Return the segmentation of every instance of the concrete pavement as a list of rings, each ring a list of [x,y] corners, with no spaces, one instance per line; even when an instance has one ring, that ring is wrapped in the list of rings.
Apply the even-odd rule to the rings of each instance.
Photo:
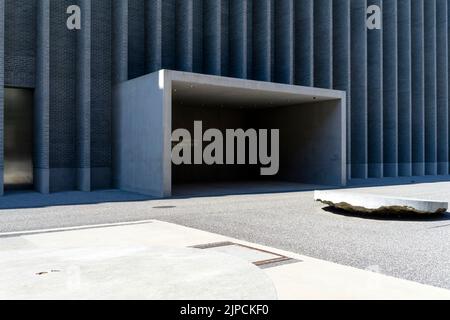
[[[206,299],[371,299],[450,299],[450,291],[382,275],[374,270],[360,270],[256,244],[159,221],[144,221],[138,223],[96,226],[53,231],[42,230],[37,233],[24,233],[3,234],[0,238],[0,299]],[[270,256],[282,256],[288,258],[284,263],[270,262]],[[221,245],[225,243],[233,244],[225,251],[218,252],[213,244]],[[259,268],[253,264],[265,258],[266,263]],[[204,249],[193,249],[192,246],[204,246]]]
[[[439,287],[450,289],[450,218],[449,214],[430,218],[363,217],[347,215],[340,212],[325,211],[325,206],[313,201],[313,192],[305,191],[296,192],[293,188],[290,192],[280,193],[191,198],[181,198],[162,200],[153,200],[137,195],[114,191],[95,192],[91,194],[76,193],[66,193],[43,196],[36,194],[21,194],[8,196],[0,200],[0,207],[7,208],[18,206],[25,208],[4,210],[0,211],[0,232],[29,230],[155,219],[166,221],[292,252],[361,269],[374,267],[383,274]],[[388,193],[397,196],[411,196],[418,195],[422,198],[450,201],[450,182],[364,189],[358,189],[358,192]],[[37,198],[40,207],[26,209],[36,203]]]

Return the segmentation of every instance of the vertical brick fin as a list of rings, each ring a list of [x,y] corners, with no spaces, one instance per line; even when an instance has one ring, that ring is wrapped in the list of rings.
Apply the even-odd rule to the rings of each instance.
[[[146,50],[146,72],[151,73],[161,69],[162,67],[162,4],[163,0],[145,0],[145,16]]]
[[[77,46],[77,163],[78,172],[77,177],[77,186],[80,191],[91,191],[91,174],[90,170],[91,166],[91,90],[91,9],[91,0],[80,0],[80,6],[82,14],[81,20],[82,22],[81,29],[78,33]]]
[[[211,0],[207,1],[204,1],[204,71],[208,74],[217,75],[221,74],[221,26],[221,0]]]
[[[128,80],[128,0],[121,0],[119,1],[112,1],[112,80],[113,86],[124,81]],[[115,147],[119,137],[118,131],[120,118],[118,117],[116,104],[116,100],[113,96],[112,125],[112,172],[112,183],[113,187],[119,187],[118,174],[119,165],[120,161],[118,151]]]
[[[295,17],[295,33],[294,37],[295,45],[295,84],[305,86],[314,86],[314,39],[313,14],[314,0],[304,0],[302,1],[295,1],[294,5]]]
[[[193,12],[194,16],[193,21],[193,71],[200,74],[203,70],[203,19],[204,21],[203,14],[203,0],[193,0]]]
[[[230,38],[230,76],[238,78],[247,79],[248,77],[248,72],[250,63],[248,58],[249,48],[251,44],[251,38],[249,38],[249,32],[251,24],[251,7],[250,0],[230,0],[230,26],[229,24],[230,32],[229,34]]]
[[[111,188],[112,176],[112,102],[112,54],[112,1],[92,1],[91,50],[91,148],[91,188],[94,190]]]
[[[437,30],[437,151],[438,173],[440,175],[449,175],[449,114],[448,110],[449,102],[449,81],[448,44],[448,10],[449,8],[447,0],[437,0],[437,8],[436,6],[437,18],[436,24]]]
[[[437,175],[437,91],[437,79],[436,50],[437,46],[436,41],[436,0],[428,0],[424,2],[424,28],[425,32],[424,36],[425,42],[425,165],[425,175]]]
[[[229,64],[230,60],[229,53],[230,48],[229,41],[229,25],[230,15],[229,8],[230,10],[229,0],[221,0],[221,27],[220,25],[221,31],[221,76],[229,76]]]
[[[146,0],[128,0],[128,66],[128,76],[130,80],[144,75],[147,73],[146,66],[146,30],[145,26],[146,20],[145,14]],[[164,0],[163,2],[168,2],[171,0]]]
[[[77,38],[80,32],[79,30],[69,30],[66,28],[67,14],[65,14],[67,7],[75,3],[71,0],[62,0],[56,1],[50,0],[50,122],[51,126],[50,133],[50,192],[73,190],[77,190],[77,171],[78,165],[77,142],[77,70],[79,66],[77,59]],[[78,0],[75,4],[79,4]]]
[[[253,77],[255,80],[266,81],[272,81],[273,49],[272,40],[273,42],[273,11],[274,5],[273,0],[259,0],[257,4],[255,3],[253,7]]]
[[[128,80],[128,0],[122,0],[118,1],[112,1],[113,23],[112,27],[113,29],[113,36],[112,57],[113,63],[112,67],[113,71],[113,83],[116,84]]]
[[[333,33],[333,17],[332,13],[333,5],[333,0],[323,0],[319,1],[314,1],[314,78],[314,86],[321,88],[333,88],[333,67],[333,49],[332,45]]]
[[[162,21],[161,25],[162,31],[162,69],[176,69],[176,43],[175,39],[176,27],[176,5],[175,0],[162,0]]]
[[[193,68],[194,24],[193,0],[176,0],[176,37],[176,70],[192,72]]]
[[[367,70],[368,80],[367,84],[368,88],[368,171],[369,178],[383,178],[383,34],[382,30],[375,29],[368,31],[367,39],[368,41],[368,53]],[[382,0],[368,0],[367,6],[376,5],[382,8]]]
[[[412,28],[412,78],[412,148],[413,176],[425,176],[425,90],[425,86],[424,35],[424,0],[412,0],[411,14]]]
[[[275,3],[275,74],[274,78],[275,82],[290,84],[294,84],[294,0],[277,0]]]
[[[38,0],[37,5],[37,24],[36,28],[37,32],[36,55],[36,80],[35,96],[34,130],[35,134],[34,149],[34,160],[35,164],[34,173],[36,190],[44,194],[49,193],[50,189],[49,180],[50,158],[49,132],[50,128],[49,119],[50,95],[50,0]]]
[[[383,132],[384,156],[384,177],[397,177],[398,175],[398,83],[398,29],[397,31],[398,20],[397,1],[384,1],[383,5],[383,94]]]
[[[0,0],[0,195],[3,195],[4,191],[4,60],[4,40],[5,18],[5,0]]]
[[[368,175],[368,130],[367,126],[368,122],[367,107],[367,33],[366,20],[367,0],[351,0],[351,55],[352,65],[351,74],[352,78],[351,87],[351,99],[352,103],[351,114],[351,125],[352,129],[351,133],[352,169],[352,178],[359,179],[366,179]]]
[[[350,123],[351,117],[351,52],[350,35],[351,37],[350,1],[346,0],[334,0],[333,4],[333,85],[334,89],[345,91],[347,92],[347,170],[348,178],[351,179],[351,139],[351,127]]]
[[[398,28],[398,148],[399,176],[407,177],[412,175],[412,93],[412,73],[411,34],[412,27],[411,16],[411,0],[397,0]]]

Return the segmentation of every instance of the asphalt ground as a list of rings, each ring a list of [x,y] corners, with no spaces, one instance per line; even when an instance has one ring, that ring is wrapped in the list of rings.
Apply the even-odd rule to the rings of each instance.
[[[199,229],[308,256],[376,272],[439,287],[450,289],[450,215],[421,218],[409,217],[387,217],[355,216],[331,210],[313,200],[313,192],[309,191],[262,194],[207,197],[191,197],[157,200],[138,195],[117,191],[103,191],[90,193],[69,192],[43,196],[35,193],[10,194],[0,200],[0,233],[19,232],[25,231],[156,219]],[[450,183],[441,183],[433,187],[441,193],[450,189]]]

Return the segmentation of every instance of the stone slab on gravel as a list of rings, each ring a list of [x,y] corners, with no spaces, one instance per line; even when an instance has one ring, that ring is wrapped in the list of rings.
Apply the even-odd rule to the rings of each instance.
[[[415,199],[377,195],[362,193],[352,192],[348,190],[334,190],[332,191],[316,191],[314,195],[315,200],[336,208],[352,212],[364,213],[397,214],[421,214],[425,215],[440,214],[447,212],[448,208],[448,202]]]

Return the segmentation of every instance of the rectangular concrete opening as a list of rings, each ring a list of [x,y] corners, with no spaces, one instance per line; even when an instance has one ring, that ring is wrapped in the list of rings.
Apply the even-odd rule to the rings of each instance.
[[[312,189],[322,186],[342,186],[346,184],[346,92],[204,75],[162,70],[155,73],[120,84],[115,91],[117,106],[114,116],[116,125],[115,155],[117,184],[120,189],[158,196],[247,193],[284,191]],[[172,165],[171,151],[173,146],[172,133],[177,129],[187,129],[194,138],[194,121],[202,121],[204,133],[207,129],[218,129],[223,133],[228,129],[280,129],[279,172],[273,176],[261,176],[260,169],[265,165]]]
[[[341,169],[338,163],[341,156],[339,131],[340,127],[340,100],[330,100],[325,97],[310,95],[293,95],[281,93],[204,84],[175,81],[172,84],[172,130],[187,129],[194,138],[194,121],[202,121],[204,132],[209,129],[219,129],[225,138],[227,129],[256,129],[280,130],[280,162],[278,174],[271,176],[261,176],[261,164],[253,165],[184,165],[172,165],[172,193],[179,196],[190,195],[264,192],[306,190],[329,186],[341,185]],[[192,141],[192,144],[200,144],[205,148],[209,142]],[[246,156],[248,161],[249,147],[247,139]]]
[[[28,89],[12,88],[5,88],[4,137],[4,180],[5,190],[29,190],[33,189],[33,96],[33,91]]]

